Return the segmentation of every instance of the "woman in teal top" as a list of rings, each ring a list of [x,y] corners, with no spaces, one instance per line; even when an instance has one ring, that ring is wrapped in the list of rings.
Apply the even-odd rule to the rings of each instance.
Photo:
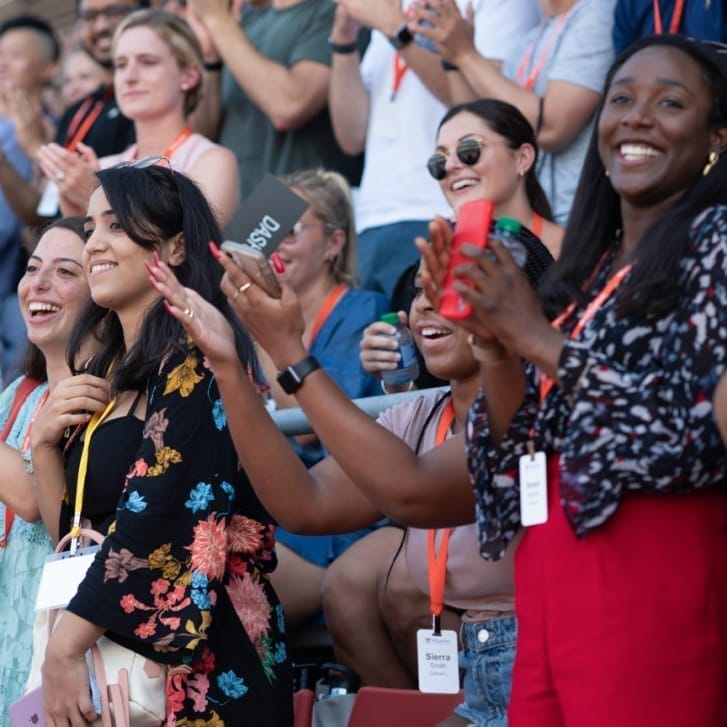
[[[8,423],[18,391],[24,398],[4,443],[0,443],[0,534],[3,544],[0,548],[0,727],[9,725],[8,706],[21,696],[29,672],[32,649],[32,628],[35,617],[35,599],[43,561],[54,546],[39,514],[30,462],[29,432],[36,415],[56,382],[70,375],[65,359],[65,348],[72,325],[89,297],[89,289],[81,264],[81,256],[84,244],[82,219],[65,217],[48,227],[29,259],[25,273],[18,286],[18,296],[30,343],[22,375],[0,394],[0,430]]]

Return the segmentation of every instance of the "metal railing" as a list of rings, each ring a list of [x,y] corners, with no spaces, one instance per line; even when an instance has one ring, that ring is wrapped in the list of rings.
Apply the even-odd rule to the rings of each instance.
[[[438,387],[363,398],[353,400],[353,403],[371,418],[376,418],[380,412],[406,400],[423,395],[432,395],[445,392],[450,387]],[[312,428],[304,412],[299,408],[273,410],[271,416],[282,433],[288,436],[311,433]]]

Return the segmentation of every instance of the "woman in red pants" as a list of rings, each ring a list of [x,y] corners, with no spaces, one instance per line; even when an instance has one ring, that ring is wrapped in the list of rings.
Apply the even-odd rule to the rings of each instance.
[[[727,520],[727,453],[718,435],[711,402],[718,379],[727,365],[727,59],[717,48],[671,35],[643,39],[616,60],[611,70],[559,259],[536,299],[504,248],[492,243],[496,261],[472,251],[472,262],[459,269],[477,288],[461,288],[476,308],[476,319],[467,324],[489,355],[481,373],[487,396],[474,405],[468,428],[468,464],[476,485],[483,556],[497,559],[522,524],[529,524],[516,555],[516,609],[519,633],[509,716],[511,727],[602,726],[716,727],[727,724]],[[527,361],[525,373],[496,363],[512,351]]]

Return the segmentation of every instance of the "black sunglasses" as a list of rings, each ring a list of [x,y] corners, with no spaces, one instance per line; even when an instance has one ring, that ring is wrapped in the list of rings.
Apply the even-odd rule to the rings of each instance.
[[[456,145],[455,152],[460,162],[468,166],[472,166],[478,162],[480,158],[482,150],[486,145],[484,142],[472,137],[461,139]],[[427,168],[431,176],[436,180],[440,181],[446,177],[446,164],[449,152],[435,151],[429,158],[427,162]]]

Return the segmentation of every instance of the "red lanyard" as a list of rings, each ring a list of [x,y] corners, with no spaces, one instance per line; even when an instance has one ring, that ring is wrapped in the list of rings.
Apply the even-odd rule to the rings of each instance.
[[[193,133],[189,126],[185,126],[175,138],[166,148],[161,155],[170,161],[172,156],[187,138]],[[138,152],[138,147],[134,154],[133,159],[136,159]]]
[[[38,403],[31,417],[26,434],[23,440],[20,451],[21,455],[27,451],[30,443],[30,432],[38,412],[42,407],[48,397],[49,391],[46,389]],[[11,509],[6,506],[5,511],[4,533],[0,540],[0,548],[4,548],[7,543],[14,519],[15,513]]]
[[[70,151],[74,151],[79,143],[82,142],[86,135],[97,119],[105,106],[113,97],[113,86],[109,86],[104,93],[102,97],[93,104],[92,97],[88,97],[75,113],[69,125],[66,135],[66,142],[65,147]]]
[[[606,301],[616,290],[632,269],[632,265],[628,264],[619,270],[609,279],[604,287],[588,306],[569,335],[570,340],[576,339]],[[543,373],[540,380],[539,389],[541,403],[547,398],[554,385],[554,381]],[[575,310],[575,303],[571,303],[562,314],[555,319],[551,324],[553,328],[558,328]]]
[[[391,99],[391,101],[394,101],[401,85],[402,80],[408,69],[406,62],[400,57],[399,53],[395,53],[394,57],[393,76]]]
[[[548,36],[547,41],[527,77],[524,75],[532,57],[538,38],[534,38],[524,56],[517,71],[516,77],[518,84],[527,90],[532,90],[540,74],[554,44],[560,35],[564,25],[570,13],[565,13],[560,16],[553,26]]]
[[[335,306],[347,291],[348,287],[342,284],[332,290],[328,295],[317,315],[312,328],[310,337],[309,348],[312,346],[314,340],[327,319]]]
[[[436,529],[428,529],[428,576],[430,596],[430,608],[434,618],[434,632],[438,634],[440,630],[440,617],[443,609],[449,539],[453,528],[443,528],[439,552],[438,554],[435,547]],[[450,398],[442,412],[438,423],[435,441],[435,446],[440,446],[445,440],[455,418],[454,401]]]
[[[678,31],[682,16],[684,7],[684,0],[676,0],[675,6],[669,26],[669,34],[676,34]],[[662,19],[660,9],[659,0],[653,0],[654,28],[655,35],[659,35],[663,33]]]

